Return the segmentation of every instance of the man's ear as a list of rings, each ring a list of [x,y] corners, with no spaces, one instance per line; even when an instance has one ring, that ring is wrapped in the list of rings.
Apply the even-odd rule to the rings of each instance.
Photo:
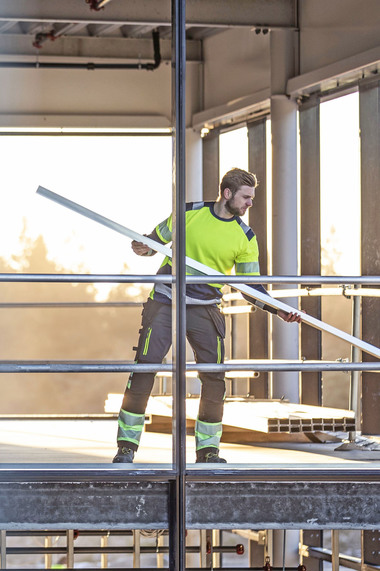
[[[223,197],[227,200],[228,200],[232,197],[232,193],[230,189],[228,187],[224,189],[223,193]]]

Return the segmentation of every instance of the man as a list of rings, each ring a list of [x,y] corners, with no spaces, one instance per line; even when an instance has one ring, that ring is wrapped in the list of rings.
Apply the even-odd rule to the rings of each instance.
[[[188,203],[186,207],[186,255],[224,274],[231,274],[232,268],[239,275],[259,275],[259,253],[255,233],[240,218],[252,205],[257,184],[256,175],[236,168],[227,172],[222,179],[217,202]],[[186,289],[186,333],[197,363],[224,363],[225,319],[218,307],[222,296],[222,284],[212,283],[208,284],[187,284]],[[199,373],[201,384],[201,397],[195,429],[197,463],[225,463],[224,459],[219,457],[219,445],[222,432],[222,422],[225,387],[224,373]],[[142,326],[136,353],[136,363],[161,363],[171,346],[171,285],[156,283],[142,312]],[[132,373],[129,378],[118,419],[118,451],[112,462],[119,463],[132,463],[142,433],[147,402],[153,386],[155,373]],[[172,241],[172,215],[166,220],[157,226],[149,237],[164,244]],[[264,310],[274,313],[287,322],[301,322],[298,313],[278,311],[246,295],[247,300]],[[137,255],[148,256],[156,253],[142,243],[134,241],[131,248]],[[166,257],[157,273],[162,274],[171,274],[171,259]],[[266,293],[262,285],[252,287]]]

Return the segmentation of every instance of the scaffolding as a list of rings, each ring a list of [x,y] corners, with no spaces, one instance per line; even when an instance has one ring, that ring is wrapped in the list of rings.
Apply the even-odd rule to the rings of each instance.
[[[107,554],[113,550],[106,544],[113,533],[133,537],[133,544],[124,549],[133,556],[133,567],[139,569],[144,548],[141,539],[144,530],[149,530],[156,543],[153,547],[158,567],[181,571],[186,569],[187,531],[199,531],[199,544],[193,548],[200,557],[200,567],[228,569],[220,558],[228,550],[218,535],[226,531],[237,530],[250,541],[250,547],[256,555],[260,545],[261,565],[253,564],[254,557],[249,559],[250,568],[276,569],[278,559],[271,548],[272,535],[280,531],[285,552],[286,531],[303,530],[298,570],[311,559],[331,561],[334,571],[342,564],[355,569],[379,569],[379,544],[380,466],[378,462],[319,465],[230,465],[220,468],[190,466],[185,464],[185,372],[201,368],[186,364],[184,295],[186,282],[185,271],[185,233],[184,216],[185,194],[185,111],[184,107],[185,67],[185,1],[172,0],[173,53],[173,101],[174,179],[173,212],[177,223],[172,281],[175,293],[173,307],[176,328],[173,339],[173,364],[135,365],[129,363],[4,361],[0,363],[0,373],[63,372],[124,372],[138,370],[167,370],[173,373],[173,462],[164,468],[111,465],[94,465],[0,464],[0,559],[2,569],[7,567],[7,556],[19,548],[6,545],[10,536],[40,534],[46,544],[38,550],[45,556],[45,567],[50,568],[52,554],[65,554],[67,568],[74,568],[74,556],[80,550],[73,545],[78,535],[97,535],[103,544],[95,550],[102,556],[101,567],[107,567]],[[274,363],[268,360],[254,363],[254,371],[320,372],[328,370],[375,373],[380,370],[379,361],[359,362],[356,356],[352,362],[292,362]],[[1,274],[0,281],[57,281],[108,282],[137,281],[145,283],[159,281],[159,276],[75,276],[9,275]],[[306,275],[302,277],[266,276],[256,279],[262,283],[270,283],[380,285],[380,276],[332,278]],[[339,554],[339,530],[362,530],[362,557],[354,559]],[[203,370],[251,370],[253,364],[236,362],[230,365],[203,365]],[[331,551],[321,548],[322,530],[332,530]],[[51,543],[52,534],[66,537],[66,546],[55,549]],[[242,551],[239,541],[235,551]],[[289,104],[283,97],[281,104]],[[161,556],[167,553],[167,561]]]
[[[47,569],[53,554],[65,554],[69,567],[74,567],[74,555],[81,553],[100,553],[102,567],[107,567],[107,554],[122,552],[131,555],[136,569],[142,553],[156,552],[157,567],[178,569],[171,561],[181,540],[185,560],[192,553],[199,553],[201,565],[231,551],[238,553],[241,548],[224,546],[220,544],[202,540],[203,530],[223,531],[261,530],[261,544],[266,546],[262,554],[268,557],[270,530],[302,529],[306,533],[311,530],[366,529],[376,534],[380,489],[378,485],[380,472],[378,463],[372,462],[366,466],[351,464],[341,466],[321,465],[311,467],[306,465],[227,465],[221,469],[184,465],[181,471],[174,453],[172,465],[161,467],[136,465],[132,471],[128,465],[101,465],[1,464],[0,470],[1,564],[6,569],[7,556],[15,554],[44,554]],[[278,362],[251,360],[241,362],[235,361],[222,365],[185,363],[185,372],[202,370],[211,371],[316,371],[379,372],[380,362]],[[0,373],[67,372],[129,372],[137,370],[175,372],[175,363],[145,365],[123,362],[0,361]],[[128,276],[17,274],[0,274],[0,281],[60,282],[91,281],[139,281],[136,276]],[[373,285],[380,283],[380,277],[314,277],[268,277],[264,280],[322,283],[333,282],[343,284],[369,282]],[[300,566],[309,556],[320,560],[349,561],[337,551],[336,542],[331,554],[320,546],[303,544],[300,550]],[[26,547],[7,547],[8,538],[18,534],[31,535],[35,533],[45,537],[45,545],[34,550]],[[150,530],[153,536],[165,529],[166,545],[141,547],[140,536],[142,530]],[[102,538],[100,547],[74,548],[74,534],[93,534]],[[185,431],[180,428],[186,422],[184,410],[173,424],[173,440],[185,449]],[[114,533],[133,537],[132,544],[127,547],[109,547],[105,538]],[[184,538],[177,538],[178,522],[174,517],[180,505],[184,511]],[[191,529],[200,533],[200,543],[196,548],[187,545],[186,535]],[[56,533],[66,536],[67,546],[54,548],[48,539]],[[350,560],[351,568],[360,568],[358,561]],[[183,481],[183,490],[179,496],[178,480]],[[157,276],[150,276],[148,281],[158,280]]]

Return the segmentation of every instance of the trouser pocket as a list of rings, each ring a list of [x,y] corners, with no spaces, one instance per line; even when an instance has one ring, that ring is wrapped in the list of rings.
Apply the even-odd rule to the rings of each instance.
[[[224,316],[218,308],[214,306],[207,306],[207,310],[219,336],[223,339],[225,338],[226,330],[225,318]]]

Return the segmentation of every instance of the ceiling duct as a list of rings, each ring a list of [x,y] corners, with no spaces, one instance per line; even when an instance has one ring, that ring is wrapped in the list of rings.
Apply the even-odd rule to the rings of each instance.
[[[85,63],[77,62],[42,62],[38,61],[32,62],[0,62],[0,68],[10,68],[63,69],[76,69],[99,70],[144,70],[153,71],[159,67],[161,62],[160,41],[159,31],[157,29],[152,31],[154,58],[154,62],[140,63],[95,63],[89,62]]]

